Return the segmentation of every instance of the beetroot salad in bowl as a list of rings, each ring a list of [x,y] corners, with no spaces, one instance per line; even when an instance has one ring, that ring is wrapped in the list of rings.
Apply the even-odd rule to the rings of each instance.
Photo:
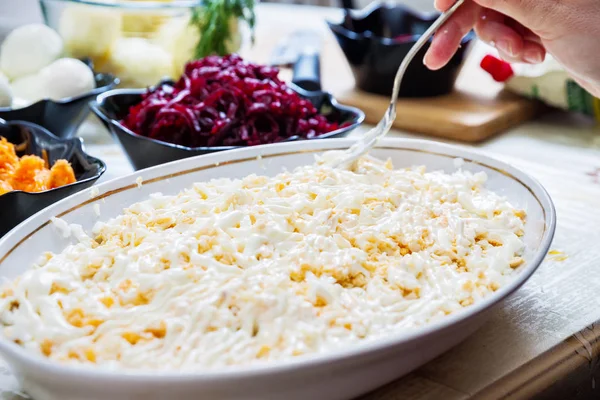
[[[278,69],[247,62],[237,55],[211,56],[188,63],[179,81],[164,81],[149,89],[116,89],[100,95],[90,106],[121,144],[135,169],[140,169],[196,155],[242,147],[298,140],[343,137],[363,122],[364,114],[356,108],[339,105],[328,92],[308,92],[294,85],[285,83],[278,78]]]

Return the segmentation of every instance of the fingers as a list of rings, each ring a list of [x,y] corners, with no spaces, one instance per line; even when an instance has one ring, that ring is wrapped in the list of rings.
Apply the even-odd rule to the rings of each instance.
[[[457,0],[434,0],[434,5],[437,10],[441,12],[447,11],[456,1]]]
[[[484,8],[488,8],[510,17],[534,31],[543,30],[545,26],[553,23],[552,16],[556,15],[560,7],[562,7],[561,2],[557,1],[527,0],[473,0]]]
[[[505,23],[505,17],[497,12],[490,10],[484,10],[475,25],[475,30],[480,39],[485,42],[490,44],[506,55],[512,58],[516,57],[522,52],[523,46],[523,37]]]
[[[512,28],[526,40],[535,42],[541,44],[542,42],[540,37],[529,29],[525,27],[521,24],[509,17],[505,17],[505,24]]]
[[[532,64],[536,64],[541,63],[544,61],[546,55],[546,51],[544,47],[540,43],[528,41],[525,41],[524,44],[522,56],[522,61]]]
[[[460,45],[462,39],[474,26],[482,9],[476,4],[471,1],[467,1],[455,13],[436,33],[426,54],[424,60],[425,65],[432,70],[436,70],[442,68],[452,57]],[[436,5],[439,3],[454,5],[454,0],[437,0]]]
[[[451,59],[460,45],[462,39],[473,27],[482,40],[494,45],[498,50],[502,58],[510,62],[540,63],[544,60],[546,53],[539,36],[533,32],[542,20],[556,10],[558,2],[554,1],[549,2],[537,0],[467,0],[435,35],[429,49],[424,58],[425,65],[432,70],[440,69]],[[441,11],[446,11],[454,4],[456,0],[435,0],[435,7]]]
[[[509,53],[500,49],[497,49],[499,54],[502,59],[508,62],[513,63],[521,63],[538,64],[544,61],[546,55],[546,51],[544,47],[538,43],[526,41],[524,41],[523,46],[523,50],[519,54],[515,55]]]
[[[483,10],[478,20],[475,25],[475,30],[480,39],[496,47],[502,58],[507,61],[514,62],[540,63],[544,60],[546,52],[538,37],[529,30],[523,27],[519,24],[508,20],[504,15],[492,10]]]

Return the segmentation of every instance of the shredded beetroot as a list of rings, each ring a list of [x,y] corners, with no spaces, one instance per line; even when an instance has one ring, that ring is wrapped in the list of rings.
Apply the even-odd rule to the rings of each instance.
[[[338,129],[340,125],[328,121],[308,100],[303,99],[278,79],[278,69],[246,62],[236,54],[223,57],[211,56],[188,63],[182,76],[173,86],[165,84],[151,90],[144,94],[140,103],[131,107],[128,115],[120,122],[135,133],[151,138],[189,147],[218,146],[248,146],[279,142],[294,136],[310,139]]]

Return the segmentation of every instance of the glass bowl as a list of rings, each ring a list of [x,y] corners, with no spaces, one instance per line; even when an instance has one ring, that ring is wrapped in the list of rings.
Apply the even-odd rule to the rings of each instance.
[[[64,41],[65,51],[68,56],[81,59],[90,57],[98,72],[114,74],[119,78],[123,87],[148,87],[165,78],[178,79],[186,62],[194,58],[194,49],[201,34],[196,27],[189,24],[193,11],[202,7],[202,0],[39,0],[45,23],[59,33]],[[230,53],[239,51],[248,35],[245,28],[239,20],[231,19],[230,24],[232,35],[227,45],[227,49]]]

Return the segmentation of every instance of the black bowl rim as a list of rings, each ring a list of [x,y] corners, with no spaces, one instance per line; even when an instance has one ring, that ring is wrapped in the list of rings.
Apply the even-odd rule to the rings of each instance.
[[[334,34],[338,34],[355,41],[368,40],[388,46],[404,46],[413,44],[422,36],[417,34],[413,35],[411,40],[407,40],[399,41],[392,38],[377,36],[370,31],[360,32],[353,31],[347,28],[343,25],[343,21],[339,23],[335,23],[330,21],[326,21],[330,29]],[[383,9],[387,10],[396,9],[400,9],[405,11],[422,20],[433,20],[439,16],[440,12],[420,12],[400,3],[389,4],[387,3],[375,2],[360,10],[349,10],[350,16],[352,20],[361,20],[365,19],[377,10]],[[475,32],[471,31],[461,39],[461,45],[465,45],[475,38]]]
[[[77,152],[84,156],[88,162],[99,165],[99,171],[94,175],[85,179],[79,180],[70,184],[47,190],[38,192],[28,192],[20,190],[14,190],[1,195],[0,197],[5,198],[12,196],[29,196],[33,197],[46,195],[60,190],[64,188],[76,186],[83,183],[92,182],[99,179],[105,172],[107,168],[106,164],[101,160],[86,153],[82,138],[77,137],[65,139],[56,136],[46,129],[36,124],[27,121],[14,120],[6,123],[13,125],[21,125],[32,126],[36,128],[35,134],[43,137],[45,141],[54,142],[65,143],[75,148]]]
[[[181,150],[199,152],[213,152],[230,150],[248,147],[250,146],[221,146],[199,147],[189,147],[175,144],[147,137],[137,134],[106,114],[102,105],[107,98],[122,95],[140,95],[147,92],[148,89],[143,88],[139,89],[115,89],[99,94],[96,99],[89,102],[89,106],[93,113],[114,129],[140,140],[144,140],[167,147]],[[287,86],[303,97],[309,97],[322,96],[326,97],[333,107],[341,111],[346,111],[355,114],[355,121],[350,125],[335,130],[309,140],[327,139],[356,128],[364,122],[365,116],[363,111],[355,107],[340,104],[337,100],[331,93],[324,91],[307,91],[292,83],[287,83]],[[299,140],[299,136],[292,136],[284,141],[292,141]]]
[[[94,79],[97,83],[99,75],[104,78],[109,82],[107,84],[99,87],[97,87],[90,91],[77,96],[69,97],[58,100],[53,100],[48,98],[40,100],[25,107],[18,108],[10,107],[0,107],[0,113],[19,111],[23,111],[30,108],[39,107],[41,103],[50,103],[58,105],[67,105],[86,98],[99,95],[100,94],[110,90],[120,84],[120,79],[113,74],[105,73],[94,73]]]

